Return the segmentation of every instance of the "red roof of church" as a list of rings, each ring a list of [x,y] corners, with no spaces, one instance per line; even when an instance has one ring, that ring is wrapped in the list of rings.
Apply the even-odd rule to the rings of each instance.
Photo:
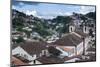
[[[82,42],[82,38],[78,37],[76,34],[72,33],[70,34],[69,34],[65,36],[53,43],[51,44],[62,46],[76,46]]]

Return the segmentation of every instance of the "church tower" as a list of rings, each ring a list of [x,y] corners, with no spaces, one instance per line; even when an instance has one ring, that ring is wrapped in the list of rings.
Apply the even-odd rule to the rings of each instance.
[[[88,34],[89,32],[89,30],[88,26],[83,26],[83,32]]]
[[[69,32],[74,32],[75,30],[75,25],[71,23],[70,25],[69,23]]]

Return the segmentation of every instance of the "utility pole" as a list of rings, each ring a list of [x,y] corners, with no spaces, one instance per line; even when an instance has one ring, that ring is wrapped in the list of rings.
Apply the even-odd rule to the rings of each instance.
[[[77,46],[75,46],[75,55],[77,55]]]
[[[83,38],[83,55],[85,55],[85,38],[83,36],[82,40]]]

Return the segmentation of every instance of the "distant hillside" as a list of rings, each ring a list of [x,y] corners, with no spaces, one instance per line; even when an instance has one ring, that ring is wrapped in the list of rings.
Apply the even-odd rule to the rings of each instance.
[[[56,37],[54,38],[59,37],[64,34],[69,32],[69,24],[74,22],[75,21],[78,22],[75,20],[79,20],[79,19],[80,18],[82,20],[84,20],[88,18],[86,17],[91,18],[94,20],[95,20],[95,13],[93,12],[91,12],[85,15],[77,14],[70,16],[58,16],[55,18],[49,20],[36,17],[32,15],[27,15],[24,13],[17,10],[12,9],[12,31],[14,31],[19,32],[24,34],[23,37],[34,39],[43,40],[47,40],[51,37],[53,36]],[[78,16],[80,16],[79,18],[78,18]],[[22,36],[21,34],[20,38]],[[74,17],[74,20],[73,19]]]

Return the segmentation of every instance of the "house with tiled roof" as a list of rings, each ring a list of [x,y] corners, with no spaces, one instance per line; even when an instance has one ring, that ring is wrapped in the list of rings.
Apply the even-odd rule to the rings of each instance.
[[[89,34],[88,36],[87,32],[83,31],[85,29],[81,30],[76,29],[76,27],[74,27],[74,24],[71,24],[71,26],[69,26],[69,33],[66,34],[62,37],[56,41],[50,44],[50,46],[54,46],[55,47],[61,51],[62,51],[61,57],[64,56],[62,57],[66,56],[71,57],[76,55],[80,55],[84,54],[87,49],[89,48],[89,44],[88,44],[90,40],[89,38]]]
[[[34,60],[44,55],[48,55],[47,46],[46,47],[47,43],[40,41],[42,42],[28,42],[22,43],[16,47],[17,48],[12,49],[12,55],[17,57],[21,59],[27,61],[31,61],[29,62],[33,61],[34,63]]]
[[[72,62],[80,59],[78,58],[80,57],[76,57],[76,56],[85,54],[85,52],[89,47],[89,43],[88,45],[89,39],[90,41],[88,34],[86,33],[88,32],[83,29],[81,30],[75,29],[77,28],[73,25],[75,24],[71,24],[71,26],[69,26],[69,33],[66,34],[62,36],[62,37],[51,43],[49,43],[49,44],[43,41],[27,42],[21,43],[17,45],[19,46],[14,46],[14,49],[12,51],[12,55],[15,56],[16,56],[22,60],[29,63],[30,64],[44,64],[55,63],[59,63]],[[54,57],[50,56],[50,54],[48,50],[48,46],[49,47],[52,46],[61,51],[61,55],[60,53],[59,57]]]
[[[71,33],[61,38],[55,42],[52,43],[52,46],[56,46],[56,48],[60,50],[61,52],[62,50],[62,55],[60,56],[68,56],[68,57],[76,55],[80,53],[82,54],[82,52],[83,48],[82,50],[83,44],[82,40],[83,42],[83,40],[75,34],[73,33]]]
[[[25,65],[29,65],[29,64],[24,62],[18,58],[13,56],[12,55],[11,62],[13,66]]]

